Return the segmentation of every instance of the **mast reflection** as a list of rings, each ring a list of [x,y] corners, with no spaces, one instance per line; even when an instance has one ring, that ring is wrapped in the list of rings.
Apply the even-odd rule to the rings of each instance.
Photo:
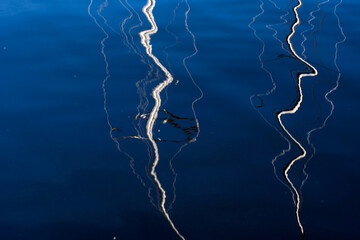
[[[152,96],[155,102],[154,106],[149,115],[146,125],[146,133],[148,138],[152,145],[154,154],[154,160],[151,169],[150,173],[157,185],[157,186],[161,193],[161,202],[160,204],[161,210],[173,229],[181,239],[185,239],[180,233],[175,226],[170,217],[165,207],[166,197],[166,192],[157,176],[156,168],[160,160],[159,151],[158,147],[153,135],[155,122],[158,117],[159,110],[161,106],[161,93],[168,85],[172,83],[173,77],[169,71],[163,65],[156,56],[152,53],[151,35],[157,33],[158,29],[153,13],[156,2],[155,0],[148,0],[142,11],[148,20],[151,25],[151,29],[146,30],[139,33],[141,40],[142,45],[145,47],[147,55],[153,60],[158,67],[162,70],[166,77],[166,79],[155,87],[152,92]]]
[[[298,0],[298,4],[293,9],[295,16],[295,21],[291,28],[291,32],[288,36],[286,40],[291,51],[295,57],[295,58],[299,60],[305,64],[311,69],[311,73],[304,72],[306,73],[298,73],[297,75],[298,83],[297,81],[298,91],[299,97],[294,107],[290,109],[282,111],[277,114],[277,118],[281,127],[285,132],[293,141],[298,147],[301,151],[301,154],[296,157],[290,161],[283,171],[286,180],[289,184],[295,195],[296,199],[296,216],[299,228],[303,236],[304,234],[304,229],[299,215],[301,199],[298,189],[295,187],[292,181],[289,176],[289,172],[294,164],[301,159],[302,159],[307,155],[307,151],[303,146],[288,130],[285,126],[282,121],[283,116],[291,114],[295,114],[299,109],[303,100],[303,92],[301,84],[304,77],[313,77],[318,75],[318,71],[315,67],[299,56],[295,50],[291,41],[296,31],[296,27],[300,24],[300,20],[298,10],[302,5],[302,1]]]
[[[182,117],[166,109],[160,109],[166,103],[168,96],[167,92],[165,102],[160,95],[165,93],[165,88],[173,82],[173,75],[160,61],[152,52],[151,36],[159,30],[152,12],[157,1],[148,1],[142,9],[144,15],[151,25],[151,29],[146,30],[139,32],[140,42],[146,53],[142,52],[135,42],[132,31],[143,25],[142,19],[133,6],[126,0],[119,0],[120,5],[128,12],[128,16],[119,23],[117,27],[111,26],[111,21],[102,13],[109,5],[108,0],[105,0],[97,5],[96,16],[92,15],[93,0],[91,0],[88,9],[88,14],[105,35],[100,43],[101,47],[101,51],[105,64],[105,76],[102,83],[102,87],[104,100],[104,108],[110,137],[115,144],[118,151],[126,155],[130,160],[130,166],[134,174],[148,190],[148,196],[152,204],[161,211],[179,237],[185,239],[175,227],[168,213],[174,204],[176,197],[176,188],[175,186],[177,175],[173,166],[173,161],[188,144],[196,141],[200,131],[199,124],[194,107],[195,103],[201,99],[203,95],[201,90],[194,80],[187,66],[187,61],[197,54],[197,49],[194,35],[190,30],[188,24],[188,16],[190,9],[188,2],[183,0],[179,2],[173,12],[174,16],[168,26],[172,24],[176,16],[176,11],[182,3],[187,9],[184,14],[185,20],[185,29],[192,39],[192,43],[194,50],[190,55],[184,57],[179,63],[184,69],[193,84],[200,92],[200,96],[192,100],[191,107],[193,117]],[[138,56],[143,63],[149,68],[146,77],[136,82],[137,92],[139,96],[140,103],[137,107],[137,115],[132,119],[132,125],[137,134],[128,134],[113,124],[108,106],[108,100],[107,83],[111,77],[108,57],[105,51],[106,46],[105,43],[110,37],[110,33],[114,33],[119,36],[123,36],[123,42],[130,52]],[[157,169],[160,159],[159,149],[158,144],[161,142],[178,143],[182,144],[175,153],[169,160],[169,167],[174,178],[172,183],[173,191],[172,190],[173,198],[171,202],[167,203],[167,193],[157,174]],[[180,130],[185,136],[180,138],[180,135],[171,135],[163,139],[153,136],[160,131],[159,127],[164,125]],[[131,140],[139,140],[145,144],[147,148],[143,151],[130,154],[123,150],[124,145],[130,146],[138,143],[134,142],[129,145]],[[138,161],[144,161],[146,152],[148,153],[149,164],[145,166],[145,178],[135,170],[135,159],[138,166]],[[150,84],[154,85],[154,82],[158,84],[151,90],[151,95],[155,102],[150,112],[147,109],[150,102],[148,98]],[[157,206],[152,195],[153,188],[152,184],[159,194],[159,201]],[[166,50],[178,43],[177,35],[167,32],[176,38],[176,44],[165,48],[163,51],[167,56],[166,58],[170,66]],[[161,81],[161,74],[165,74],[166,79]],[[120,29],[121,33],[117,32],[116,28]],[[131,120],[129,115],[126,119]],[[165,204],[169,205],[167,210]],[[179,83],[178,79],[175,85]],[[129,25],[132,18],[131,25]]]
[[[294,36],[298,27],[301,23],[299,13],[299,11],[303,5],[302,1],[298,0],[296,4],[292,9],[295,18],[291,26],[291,31],[286,37],[285,41],[289,50],[285,49],[283,43],[278,37],[278,32],[272,23],[265,27],[274,31],[273,38],[280,41],[283,49],[289,56],[288,61],[297,61],[293,65],[301,63],[308,69],[292,71],[296,73],[296,87],[297,97],[290,107],[281,107],[272,105],[270,95],[274,95],[279,87],[281,91],[282,86],[276,82],[276,75],[278,71],[278,67],[271,68],[271,62],[279,60],[286,55],[281,54],[273,60],[264,61],[266,42],[262,39],[254,26],[257,19],[261,17],[265,12],[264,7],[264,1],[260,0],[260,13],[253,17],[248,27],[253,30],[254,36],[262,43],[262,50],[258,57],[261,65],[261,69],[267,74],[272,83],[272,88],[264,93],[256,94],[250,97],[251,103],[265,121],[279,133],[288,144],[288,148],[285,149],[272,160],[275,176],[282,183],[292,192],[295,209],[296,220],[303,239],[305,232],[300,213],[302,201],[302,189],[308,177],[306,170],[307,164],[313,157],[315,153],[315,147],[310,140],[312,133],[325,127],[328,120],[332,115],[334,110],[334,103],[330,100],[329,95],[338,89],[341,73],[337,64],[338,46],[346,40],[339,18],[337,14],[337,9],[342,2],[342,0],[335,5],[334,10],[334,15],[337,21],[338,28],[342,36],[341,40],[335,44],[334,65],[337,70],[333,70],[329,67],[321,63],[312,63],[305,54],[306,50],[305,44],[308,39],[306,35],[309,31],[314,40],[314,54],[317,55],[316,46],[317,48],[316,39],[314,36],[315,26],[312,22],[316,19],[315,14],[321,10],[321,6],[331,1],[327,0],[317,3],[317,8],[309,13],[310,19],[306,22],[310,27],[299,34],[303,38],[300,44],[303,53],[299,54],[295,49],[294,44]],[[318,110],[315,120],[311,121],[311,128],[303,131],[298,131],[290,130],[290,125],[284,123],[284,117],[297,114],[297,120],[301,122],[301,113],[298,113],[305,100],[308,102],[308,98],[305,99],[304,88],[302,83],[305,78],[311,78],[311,83],[320,78],[319,69],[321,69],[321,77],[326,78],[328,82],[332,79],[331,75],[335,72],[338,73],[333,87],[321,96],[330,104],[331,108],[322,121],[318,120],[322,110]],[[286,160],[286,164],[282,171],[283,180],[277,172],[275,164],[280,158],[285,159],[291,152],[301,150],[296,156]],[[300,167],[305,178],[300,182],[295,185],[295,176],[293,173],[296,168]],[[309,105],[305,105],[305,112],[312,113]],[[277,9],[280,10],[278,6],[272,1],[268,1]],[[265,112],[271,110],[271,114]],[[301,137],[305,134],[305,140]],[[279,18],[284,20],[283,15]],[[273,115],[277,121],[274,122]],[[285,20],[282,24],[287,24]],[[313,106],[317,105],[314,101]],[[321,18],[320,27],[322,22]]]

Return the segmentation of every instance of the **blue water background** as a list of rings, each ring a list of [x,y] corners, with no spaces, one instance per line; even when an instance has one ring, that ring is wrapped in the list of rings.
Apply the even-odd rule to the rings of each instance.
[[[119,151],[110,136],[104,102],[103,82],[107,75],[101,42],[106,36],[88,13],[89,1],[1,0],[0,5],[0,72],[2,86],[0,92],[0,240],[60,240],[67,239],[106,240],[179,239],[159,210],[151,204],[147,189],[133,172],[129,158]],[[287,50],[286,38],[295,19],[292,10],[297,1],[275,1],[279,9],[269,1],[216,1],[190,0],[189,27],[196,38],[197,54],[186,61],[194,80],[205,95],[194,104],[201,131],[195,141],[187,145],[172,161],[176,174],[176,199],[169,214],[181,233],[190,240],[215,239],[231,240],[236,239],[301,239],[290,190],[275,177],[272,160],[289,146],[279,132],[274,112],[291,107],[298,95],[293,71],[306,71],[306,67],[281,47],[281,40]],[[298,113],[283,120],[296,137],[306,145],[306,134],[309,130],[320,127],[331,111],[331,105],[323,96],[336,85],[338,74],[334,61],[335,44],[339,42],[337,64],[341,72],[338,88],[329,95],[335,110],[323,128],[312,133],[311,142],[316,149],[314,157],[308,162],[306,170],[309,175],[302,189],[301,217],[308,240],[337,239],[349,240],[360,238],[359,152],[359,84],[357,72],[360,50],[359,1],[345,0],[336,9],[346,38],[344,42],[334,11],[337,0],[322,4],[310,26],[310,12],[317,9],[317,2],[306,0],[299,12],[301,22],[293,39],[295,50],[301,53],[302,31],[308,40],[304,44],[307,58],[321,72],[317,78],[303,78],[304,102]],[[130,121],[136,117],[140,97],[135,83],[147,76],[150,67],[125,44],[120,25],[129,14],[119,1],[110,0],[103,12],[109,26],[96,13],[102,1],[93,1],[91,13],[109,35],[104,46],[110,76],[106,81],[107,107],[111,124],[118,129],[119,136],[137,136]],[[190,105],[202,94],[186,72],[182,59],[194,53],[192,35],[185,29],[185,15],[187,8],[183,1],[157,1],[154,14],[159,30],[151,39],[154,53],[180,83],[168,86],[165,109],[185,119],[182,124],[191,126],[194,116]],[[159,142],[160,160],[157,172],[168,194],[167,208],[173,197],[173,176],[168,162],[186,141],[186,134],[178,129],[160,125],[157,137],[170,142]],[[149,163],[147,144],[138,139],[119,140],[123,151],[134,157],[134,169],[152,190],[153,201],[157,201],[156,189],[145,173]],[[151,27],[141,10],[146,1],[129,1],[140,16],[144,24],[132,31],[137,50],[148,59],[137,33]],[[151,73],[152,81],[145,88],[149,102],[148,113],[154,103],[149,92],[165,75],[160,71]],[[251,97],[273,89],[270,75],[261,68],[259,57],[265,44],[265,51],[260,57],[276,83],[276,91],[261,100]],[[278,171],[299,152],[295,145],[291,151],[278,159]],[[298,185],[303,180],[302,165],[298,165],[292,175]],[[135,17],[124,26],[126,30],[138,23]],[[273,28],[279,32],[275,40]],[[159,117],[166,117],[163,111]]]

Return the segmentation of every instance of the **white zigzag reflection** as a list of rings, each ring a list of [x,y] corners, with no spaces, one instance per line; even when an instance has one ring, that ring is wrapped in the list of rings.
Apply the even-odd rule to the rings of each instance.
[[[158,147],[156,142],[153,136],[153,130],[155,122],[158,116],[159,110],[161,106],[161,98],[160,94],[168,85],[172,83],[173,77],[170,73],[162,64],[156,56],[152,54],[151,36],[157,32],[158,28],[153,14],[153,10],[155,6],[156,2],[155,0],[148,0],[146,4],[143,8],[143,12],[151,25],[151,29],[143,31],[139,33],[141,40],[142,45],[145,47],[147,55],[152,59],[158,67],[162,70],[166,77],[166,79],[155,87],[152,92],[152,96],[155,101],[154,106],[150,113],[148,120],[146,124],[146,131],[148,138],[151,143],[153,147],[154,155],[154,159],[150,173],[157,185],[161,193],[161,201],[160,206],[163,213],[174,230],[181,239],[185,239],[176,228],[169,215],[165,208],[166,196],[166,192],[162,186],[159,180],[156,172],[156,168],[158,164],[160,159]]]
[[[298,10],[302,5],[301,0],[298,0],[298,4],[293,9],[295,16],[296,21],[291,28],[291,32],[286,39],[289,46],[290,50],[296,58],[308,66],[312,71],[311,73],[299,73],[297,78],[298,80],[297,84],[299,93],[299,98],[296,103],[294,107],[288,110],[282,111],[277,114],[277,118],[281,127],[294,143],[298,146],[302,153],[296,157],[289,162],[287,166],[284,170],[284,175],[291,188],[295,194],[296,198],[296,216],[299,228],[300,228],[302,235],[304,235],[304,229],[301,221],[299,212],[300,210],[300,206],[301,200],[300,195],[298,189],[294,185],[289,176],[289,172],[294,164],[301,159],[302,159],[307,155],[307,151],[293,135],[289,132],[285,126],[282,121],[283,116],[291,114],[295,114],[299,109],[303,100],[303,93],[301,85],[302,79],[305,77],[313,77],[318,75],[318,70],[313,66],[298,55],[293,46],[291,40],[295,33],[296,27],[300,24],[300,20]]]
[[[287,39],[288,44],[292,53],[293,53],[296,58],[308,66],[312,71],[311,73],[299,73],[298,78],[298,82],[299,98],[295,106],[291,109],[283,111],[277,114],[277,117],[281,126],[287,134],[295,143],[301,150],[301,154],[290,161],[288,165],[284,170],[284,175],[287,181],[290,185],[292,189],[296,196],[296,215],[297,221],[303,237],[305,233],[299,214],[301,202],[300,192],[304,184],[308,177],[308,175],[305,170],[308,162],[315,154],[315,149],[314,145],[310,141],[310,137],[313,132],[321,129],[325,127],[328,120],[332,115],[334,110],[334,105],[332,101],[328,98],[328,95],[335,91],[338,87],[338,85],[341,75],[341,73],[337,64],[338,45],[344,42],[346,38],[342,29],[339,18],[336,12],[337,8],[342,2],[341,0],[335,7],[334,10],[334,14],[338,22],[338,26],[343,37],[343,39],[335,44],[335,49],[334,64],[338,72],[338,76],[336,82],[335,87],[333,88],[325,94],[325,98],[327,102],[331,104],[331,109],[329,115],[325,119],[322,125],[307,132],[307,141],[313,150],[312,156],[309,156],[308,160],[303,167],[303,171],[305,178],[302,182],[298,190],[294,185],[289,176],[289,172],[294,164],[301,159],[305,158],[308,153],[304,147],[299,141],[295,139],[291,133],[287,130],[282,121],[281,117],[288,114],[293,114],[297,112],[300,107],[303,100],[303,95],[301,85],[301,81],[303,77],[314,77],[318,75],[318,70],[312,65],[303,58],[298,55],[294,49],[292,44],[291,39],[295,33],[296,26],[300,25],[300,18],[299,20],[298,10],[302,5],[301,0],[298,0],[298,5],[293,8],[295,14],[296,20],[292,27],[292,30],[290,34]],[[318,4],[320,5],[329,2],[327,1]],[[305,47],[302,42],[301,46]],[[315,12],[311,12],[311,16]],[[303,50],[303,54],[306,52]]]
[[[260,13],[253,17],[252,21],[248,25],[253,31],[254,35],[262,44],[262,50],[258,57],[261,65],[261,69],[269,76],[272,83],[272,88],[264,93],[256,94],[250,97],[251,103],[264,120],[280,134],[287,142],[289,147],[273,159],[274,173],[278,180],[291,190],[296,210],[296,217],[299,228],[303,238],[305,233],[303,225],[300,216],[300,208],[302,200],[302,196],[301,191],[308,177],[306,170],[307,164],[315,153],[315,146],[309,141],[312,133],[325,127],[328,120],[334,112],[334,103],[329,99],[329,95],[338,88],[341,73],[337,64],[338,46],[347,39],[343,32],[337,12],[338,7],[342,1],[335,5],[334,14],[337,20],[340,31],[343,38],[335,44],[335,51],[334,64],[338,74],[335,86],[326,93],[324,98],[331,106],[330,112],[320,124],[306,132],[307,147],[290,132],[283,122],[283,117],[287,115],[293,115],[299,110],[303,102],[304,96],[302,86],[302,80],[306,77],[316,77],[319,73],[313,64],[309,63],[305,55],[306,49],[304,43],[308,40],[305,33],[315,30],[312,22],[315,18],[314,14],[320,10],[320,6],[330,1],[327,0],[317,4],[317,9],[310,12],[310,18],[308,21],[310,28],[300,33],[303,39],[300,45],[303,49],[301,53],[302,57],[295,51],[292,40],[298,25],[300,25],[300,18],[298,12],[300,8],[303,4],[301,0],[298,0],[296,6],[292,7],[295,16],[295,20],[291,27],[291,33],[287,36],[286,41],[293,58],[306,65],[312,72],[301,72],[297,74],[297,84],[298,98],[290,109],[283,110],[276,114],[276,118],[280,128],[270,122],[272,121],[266,118],[264,114],[260,111],[265,105],[262,97],[268,97],[275,92],[277,86],[271,69],[267,68],[263,60],[263,56],[265,52],[265,41],[261,39],[257,31],[253,25],[260,16],[264,14],[264,1],[260,0]],[[292,142],[302,152],[294,158],[291,159],[283,171],[285,181],[279,178],[276,170],[275,163],[279,158],[286,155],[292,148]],[[302,170],[305,178],[297,188],[289,174],[295,163],[302,159],[307,159],[302,166]],[[278,31],[269,24],[265,27],[274,31],[273,38],[281,42],[277,36]],[[273,1],[268,1],[279,10],[281,11]],[[321,66],[329,71],[334,71],[325,66]],[[284,20],[285,14],[279,18]],[[254,103],[259,100],[258,104]]]
[[[104,0],[98,7],[96,11],[97,16],[92,16],[93,0],[91,0],[88,9],[88,14],[105,35],[101,42],[101,53],[104,59],[105,65],[105,76],[102,83],[102,87],[104,99],[104,107],[107,123],[110,129],[109,134],[111,138],[115,143],[118,150],[126,155],[130,160],[130,166],[136,176],[145,187],[147,187],[145,182],[135,170],[134,158],[120,148],[120,139],[138,139],[143,141],[148,148],[149,158],[151,162],[151,169],[146,172],[147,176],[159,192],[159,209],[167,219],[173,229],[181,239],[184,239],[173,223],[168,213],[172,206],[176,198],[176,191],[175,184],[177,175],[172,165],[172,161],[182,150],[188,144],[196,141],[200,131],[199,124],[194,107],[195,103],[201,99],[203,95],[201,90],[194,80],[187,66],[187,61],[198,53],[194,35],[190,30],[188,24],[188,15],[190,11],[190,7],[187,0],[182,0],[175,9],[173,20],[175,19],[175,12],[178,6],[182,3],[186,4],[187,8],[185,12],[185,29],[191,37],[193,42],[194,52],[183,58],[182,64],[187,74],[196,88],[201,92],[199,97],[192,101],[191,107],[194,118],[185,118],[179,117],[171,113],[164,109],[164,112],[169,116],[163,121],[163,125],[167,123],[177,129],[183,130],[187,137],[184,143],[172,157],[169,162],[170,169],[174,175],[173,188],[174,199],[169,206],[169,210],[164,209],[167,197],[165,189],[162,185],[157,175],[156,171],[160,156],[157,142],[170,142],[179,143],[183,141],[171,140],[162,140],[153,136],[155,123],[159,118],[158,116],[161,106],[165,103],[162,103],[161,95],[173,80],[173,76],[170,72],[159,60],[152,52],[151,35],[155,34],[158,30],[155,19],[152,13],[157,1],[148,1],[146,5],[142,8],[143,13],[151,25],[151,29],[142,31],[139,34],[142,46],[146,49],[146,54],[141,53],[140,49],[135,43],[131,31],[143,25],[140,16],[127,0],[119,0],[119,2],[129,14],[119,25],[121,33],[117,32],[117,27],[110,26],[109,21],[102,13],[109,5],[108,0]],[[140,100],[140,102],[137,108],[138,112],[132,122],[137,134],[133,136],[118,136],[121,130],[117,128],[111,123],[110,114],[107,106],[108,102],[106,84],[111,77],[108,59],[105,50],[105,43],[110,37],[109,31],[124,37],[123,43],[128,47],[129,51],[139,56],[142,63],[150,68],[146,77],[136,83]],[[151,94],[155,102],[151,112],[147,112],[147,108],[149,104],[148,95],[146,88],[149,83],[160,80],[160,72],[164,73],[167,78],[152,90]],[[189,127],[184,127],[177,123],[177,120],[190,122],[195,121],[197,124]],[[127,27],[128,22],[136,17],[138,24]],[[148,187],[148,193],[151,202],[156,208],[151,195],[151,187]],[[145,129],[143,127],[143,123],[147,119]],[[155,73],[155,78],[151,78]]]

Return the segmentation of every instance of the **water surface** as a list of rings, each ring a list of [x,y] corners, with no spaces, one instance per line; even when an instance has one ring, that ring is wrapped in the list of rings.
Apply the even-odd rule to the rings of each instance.
[[[355,69],[359,61],[359,31],[358,2],[353,0],[295,1],[214,1],[171,0],[167,1],[101,0],[77,1],[3,0],[0,4],[0,69],[3,86],[0,90],[1,136],[0,189],[0,238],[12,240],[33,239],[117,239],[128,240],[151,239],[323,239],[359,239],[359,195],[357,191],[360,166],[358,159],[359,86]]]

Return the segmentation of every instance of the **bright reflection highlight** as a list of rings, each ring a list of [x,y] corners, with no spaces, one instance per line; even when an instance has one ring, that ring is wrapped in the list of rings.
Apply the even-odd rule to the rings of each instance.
[[[251,22],[247,25],[252,30],[255,37],[260,41],[262,45],[262,49],[258,56],[259,60],[261,69],[266,72],[270,79],[272,84],[272,88],[264,93],[255,94],[250,97],[250,101],[258,113],[259,113],[266,123],[270,125],[288,144],[288,148],[283,150],[282,152],[272,159],[272,164],[274,172],[275,177],[285,186],[291,191],[291,189],[288,184],[281,179],[278,175],[275,164],[278,159],[283,156],[291,150],[291,144],[287,137],[285,137],[283,133],[278,129],[278,127],[271,123],[264,115],[260,110],[260,109],[264,107],[264,103],[263,98],[269,96],[275,92],[277,85],[270,69],[266,68],[263,59],[265,52],[266,47],[265,40],[261,39],[253,25],[257,20],[260,17],[265,13],[264,6],[264,1],[260,0],[260,5],[259,7],[261,11],[257,15],[253,17]],[[275,25],[269,24],[265,26],[274,32],[272,37],[281,44],[281,49],[290,55],[290,52],[286,49],[285,49],[283,41],[277,37],[278,31],[274,27]],[[283,25],[289,22],[285,18],[285,16],[289,15],[289,12],[281,10],[273,1],[269,1],[276,9],[285,13],[279,18],[283,21],[279,24]],[[256,105],[253,103],[257,100],[260,100],[260,105]]]
[[[105,65],[105,76],[102,83],[102,87],[104,100],[104,108],[106,115],[106,120],[109,127],[109,135],[116,145],[116,148],[130,158],[130,166],[136,176],[140,181],[144,187],[147,187],[144,180],[135,170],[134,158],[120,148],[120,139],[138,139],[143,141],[147,145],[151,168],[145,174],[155,186],[159,193],[159,201],[158,206],[155,205],[152,196],[150,187],[148,187],[148,194],[151,203],[162,212],[173,229],[181,239],[184,239],[173,223],[168,213],[176,199],[176,191],[175,184],[177,175],[173,167],[172,162],[186,145],[196,141],[200,131],[199,124],[194,107],[195,103],[203,97],[203,93],[199,87],[195,82],[187,66],[187,61],[198,53],[194,35],[190,30],[188,24],[188,15],[190,11],[190,7],[187,0],[180,1],[174,11],[174,21],[176,9],[183,3],[188,7],[185,13],[185,29],[192,39],[194,50],[191,54],[182,59],[182,64],[186,72],[194,85],[200,91],[200,96],[192,101],[191,107],[194,118],[180,117],[164,109],[163,110],[167,115],[166,119],[158,116],[161,107],[167,99],[167,93],[165,100],[161,99],[161,94],[165,93],[165,88],[173,82],[173,77],[170,72],[159,60],[152,52],[151,35],[157,33],[158,29],[155,19],[152,12],[157,1],[147,1],[146,5],[142,8],[143,13],[151,25],[151,29],[145,30],[139,33],[142,46],[146,49],[146,54],[141,53],[141,51],[134,41],[131,31],[143,25],[140,16],[127,0],[119,0],[119,2],[129,14],[118,25],[121,33],[117,32],[116,28],[110,26],[108,20],[102,13],[109,5],[108,0],[105,0],[97,6],[96,16],[92,15],[91,11],[93,7],[93,0],[91,1],[88,8],[88,14],[105,35],[101,41],[101,53],[104,59]],[[124,39],[123,44],[133,53],[139,56],[141,60],[149,69],[147,76],[136,83],[140,100],[140,102],[137,108],[138,112],[132,122],[132,123],[138,135],[123,135],[119,136],[121,130],[117,128],[111,123],[110,114],[107,105],[107,92],[106,85],[111,76],[109,68],[109,64],[105,50],[105,43],[110,37],[108,30],[118,35],[123,35]],[[174,176],[173,185],[173,200],[169,205],[168,210],[165,209],[167,197],[166,192],[159,179],[156,170],[160,160],[160,156],[157,142],[167,142],[180,143],[184,141],[183,144],[169,161],[169,166]],[[159,119],[163,120],[163,123],[183,131],[186,135],[186,139],[182,140],[172,140],[156,138],[153,136],[156,131],[160,132],[160,129],[154,129],[155,124]],[[159,80],[161,71],[167,78],[150,91],[155,103],[151,111],[147,111],[149,101],[147,97],[148,93],[146,88],[149,83]],[[130,20],[139,22],[135,25],[128,27]],[[188,126],[181,126],[185,122],[195,124]],[[173,34],[176,39],[176,43],[178,43],[177,36]],[[142,125],[146,120],[146,126]]]
[[[165,208],[166,198],[166,192],[162,186],[159,180],[156,172],[156,168],[160,160],[158,147],[156,142],[153,136],[153,131],[155,122],[158,117],[159,110],[161,106],[161,93],[168,85],[172,83],[173,77],[168,70],[164,67],[156,56],[152,52],[152,46],[150,42],[151,38],[151,35],[157,33],[158,29],[153,13],[156,2],[155,0],[148,0],[146,4],[142,10],[151,25],[151,29],[146,30],[139,33],[141,39],[141,43],[145,48],[147,54],[164,73],[166,77],[166,79],[155,87],[152,92],[152,96],[155,102],[154,106],[149,115],[148,120],[146,124],[146,132],[147,136],[153,147],[154,153],[154,159],[150,173],[157,185],[157,186],[161,193],[161,202],[160,204],[161,210],[168,221],[174,230],[181,239],[185,239],[176,228],[169,215]]]
[[[266,111],[267,103],[263,98],[267,98],[276,91],[277,87],[275,80],[275,76],[267,65],[271,60],[267,62],[263,61],[267,47],[260,34],[253,25],[265,13],[264,0],[259,0],[260,4],[260,12],[254,16],[248,26],[252,30],[254,35],[262,44],[262,49],[258,56],[259,61],[261,65],[261,69],[269,76],[272,83],[272,88],[263,93],[255,94],[250,97],[250,101],[256,110],[266,122],[278,132],[287,142],[289,147],[276,156],[272,161],[276,178],[288,188],[290,189],[296,209],[296,219],[303,238],[304,238],[304,228],[299,214],[302,200],[302,196],[301,191],[308,177],[306,170],[307,164],[315,154],[315,146],[309,141],[312,133],[325,127],[327,122],[334,112],[334,103],[329,99],[329,95],[338,89],[341,73],[337,64],[338,48],[339,44],[343,43],[346,39],[337,14],[337,9],[342,2],[337,3],[334,8],[334,15],[337,20],[339,30],[342,36],[341,40],[335,44],[334,65],[338,73],[335,84],[332,88],[326,92],[324,98],[331,106],[331,110],[320,124],[305,132],[306,136],[307,144],[303,143],[292,135],[283,122],[283,116],[294,114],[300,109],[304,96],[302,86],[302,81],[304,77],[310,77],[314,78],[319,75],[318,69],[307,61],[305,42],[308,40],[305,34],[309,31],[314,39],[314,49],[317,46],[313,21],[316,19],[315,14],[321,10],[321,6],[331,2],[328,0],[318,3],[316,9],[311,11],[307,23],[310,28],[301,32],[302,41],[300,45],[302,49],[301,55],[295,51],[292,40],[295,34],[297,26],[300,25],[300,18],[298,12],[303,3],[299,0],[297,4],[292,8],[295,16],[294,22],[291,26],[291,32],[286,38],[286,42],[290,50],[285,50],[282,44],[282,50],[294,56],[289,58],[295,59],[306,65],[310,71],[298,73],[296,77],[298,97],[290,109],[283,110],[276,114],[276,118],[277,122],[281,128],[276,125],[271,123],[272,118],[267,119],[262,111]],[[286,155],[292,148],[293,142],[301,152],[296,157],[291,159],[283,170],[284,181],[280,179],[276,171],[275,162],[281,157]],[[299,186],[293,183],[290,172],[296,162],[302,159],[306,159],[302,166],[302,171],[305,177]],[[274,31],[273,38],[281,43],[283,42],[277,37],[278,33],[274,25],[269,24],[265,27]],[[331,68],[318,64],[316,64],[328,71],[335,72]],[[289,14],[286,13],[279,18],[283,21],[282,25],[288,21],[283,18]],[[268,1],[278,10],[286,12],[280,9],[272,0]],[[322,20],[321,18],[319,28],[321,28]],[[278,108],[278,106],[270,110],[272,111]],[[274,60],[280,59],[279,57]],[[313,51],[316,53],[316,49]],[[283,57],[282,53],[280,56]]]
[[[298,140],[294,138],[292,134],[287,130],[282,121],[282,117],[285,115],[294,114],[297,112],[300,107],[303,100],[303,94],[302,90],[301,83],[303,77],[313,77],[318,75],[317,69],[298,55],[294,49],[293,45],[291,40],[296,31],[296,27],[300,24],[300,20],[298,10],[302,5],[301,0],[298,0],[298,4],[293,9],[295,16],[296,21],[294,23],[291,28],[291,32],[288,36],[286,40],[289,46],[290,50],[295,57],[296,58],[308,66],[312,71],[311,73],[299,73],[297,78],[298,80],[297,85],[298,89],[299,97],[294,107],[288,110],[281,111],[277,114],[277,118],[282,128],[285,132],[295,143],[301,150],[301,154],[296,157],[292,160],[289,163],[285,168],[283,172],[287,182],[288,182],[296,197],[296,216],[299,228],[300,228],[302,235],[304,235],[304,229],[299,216],[300,206],[301,200],[300,195],[298,189],[294,185],[289,176],[289,172],[294,164],[301,159],[303,159],[307,154],[306,149],[302,146]]]

